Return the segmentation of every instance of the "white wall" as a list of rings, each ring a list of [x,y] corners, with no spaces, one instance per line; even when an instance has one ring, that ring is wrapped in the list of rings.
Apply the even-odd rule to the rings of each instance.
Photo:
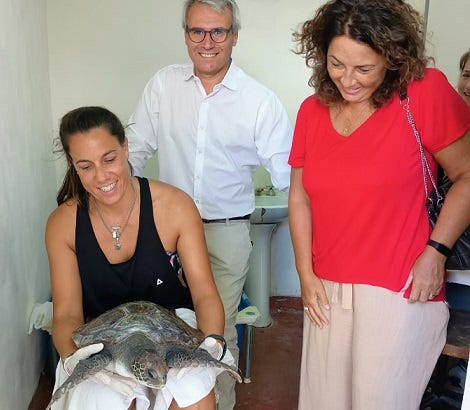
[[[52,102],[53,118],[58,120],[63,113],[80,105],[91,104],[103,104],[113,110],[125,121],[132,111],[145,84],[157,69],[168,64],[188,61],[181,24],[182,0],[165,1],[161,0],[103,0],[99,2],[92,0],[48,0],[48,9]],[[305,0],[296,0],[296,8],[288,0],[239,0],[242,17],[242,28],[237,46],[233,51],[237,63],[277,92],[282,98],[293,120],[300,100],[309,92],[305,80],[308,73],[299,57],[291,53],[291,31],[303,20],[312,13],[319,1]]]
[[[0,341],[0,385],[1,409],[22,410],[27,408],[36,387],[40,372],[45,364],[42,346],[44,339],[42,332],[35,331],[32,335],[28,335],[29,316],[34,303],[49,299],[49,284],[48,267],[44,246],[44,227],[47,216],[54,206],[55,182],[55,170],[50,155],[52,127],[51,121],[46,22],[46,0],[0,0],[0,137],[2,157],[0,163],[0,299],[2,305],[0,319],[1,336]]]
[[[80,105],[101,104],[116,112],[123,121],[127,120],[145,84],[157,69],[171,63],[188,61],[181,25],[181,12],[182,0],[167,1],[161,0],[103,0],[99,2],[92,0],[48,0],[49,35],[52,101],[52,112],[55,126],[63,113]],[[312,16],[322,0],[239,0],[242,22],[238,43],[233,54],[235,61],[249,73],[275,91],[283,102],[293,123],[299,103],[311,92],[307,85],[309,74],[301,57],[292,53],[291,35],[301,22]],[[468,45],[468,25],[464,21],[469,15],[470,2],[466,0],[454,0],[450,1],[430,0],[430,19],[428,26],[432,34],[438,66],[444,70],[452,81],[457,79],[457,65],[458,57]],[[273,237],[273,266],[272,294],[298,296],[300,292],[287,223],[282,223]],[[410,0],[424,14],[426,0]],[[155,177],[155,162],[151,160],[145,174]],[[261,185],[266,182],[265,173],[256,173],[256,180]],[[467,35],[454,35],[459,32]]]
[[[470,50],[470,1],[466,0],[430,0],[429,16],[428,20],[429,22],[426,40],[426,49],[429,54],[435,57],[435,64],[439,68],[446,74],[449,81],[456,86],[459,75],[459,68],[458,66],[461,55],[466,51]]]

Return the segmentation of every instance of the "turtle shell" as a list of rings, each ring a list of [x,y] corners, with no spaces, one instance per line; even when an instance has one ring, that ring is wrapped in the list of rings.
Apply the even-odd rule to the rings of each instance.
[[[190,326],[171,311],[149,301],[136,301],[117,306],[78,328],[73,332],[72,337],[78,347],[86,346],[94,343],[115,344],[123,341],[131,334],[137,331],[142,333],[157,344],[167,344],[184,345],[190,348],[196,348],[201,344],[204,338],[202,332]]]

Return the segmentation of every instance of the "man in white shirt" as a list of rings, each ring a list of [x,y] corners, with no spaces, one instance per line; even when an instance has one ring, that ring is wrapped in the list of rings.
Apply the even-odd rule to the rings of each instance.
[[[213,274],[224,305],[226,319],[224,336],[233,355],[238,360],[237,336],[235,325],[236,315],[248,268],[252,246],[249,234],[249,217],[254,209],[253,171],[261,165],[269,171],[274,186],[281,190],[288,190],[290,171],[287,160],[291,144],[292,130],[286,111],[274,93],[250,77],[231,61],[232,48],[236,45],[240,26],[239,9],[234,0],[185,0],[183,12],[183,27],[185,31],[185,41],[192,64],[172,65],[159,70],[145,87],[142,97],[130,119],[131,126],[127,130],[130,152],[130,160],[136,175],[141,175],[146,161],[156,153],[159,167],[159,179],[182,189],[194,199],[202,217]],[[222,374],[217,381],[220,391],[218,409],[229,410],[235,406],[234,380]]]

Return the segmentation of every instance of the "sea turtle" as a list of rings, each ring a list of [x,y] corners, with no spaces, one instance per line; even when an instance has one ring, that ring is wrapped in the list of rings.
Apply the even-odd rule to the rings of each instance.
[[[202,332],[190,326],[172,312],[156,304],[145,301],[137,301],[120,305],[106,312],[75,330],[71,336],[78,347],[82,347],[95,343],[104,343],[103,350],[79,362],[72,373],[53,395],[47,409],[66,392],[104,368],[113,361],[118,363],[126,369],[138,383],[157,389],[164,387],[169,368],[178,368],[203,366],[220,368],[229,372],[237,381],[241,382],[241,378],[236,368],[213,358],[206,350],[198,348],[204,339]]]

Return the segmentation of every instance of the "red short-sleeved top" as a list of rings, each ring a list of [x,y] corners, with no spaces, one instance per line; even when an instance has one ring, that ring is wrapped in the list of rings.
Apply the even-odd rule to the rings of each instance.
[[[303,167],[303,185],[310,198],[313,226],[312,248],[314,271],[319,277],[336,282],[368,284],[398,291],[404,287],[413,263],[424,248],[430,234],[430,228],[425,208],[425,194],[418,146],[398,97],[394,96],[390,103],[380,108],[348,137],[341,136],[332,126],[328,108],[311,95],[302,103],[297,117],[289,163],[293,167]],[[445,147],[464,135],[470,128],[470,110],[439,70],[430,68],[426,70],[424,79],[410,84],[408,88],[411,109],[424,145],[429,152],[434,153]],[[437,164],[429,157],[435,174]],[[442,295],[434,300],[442,300]]]

